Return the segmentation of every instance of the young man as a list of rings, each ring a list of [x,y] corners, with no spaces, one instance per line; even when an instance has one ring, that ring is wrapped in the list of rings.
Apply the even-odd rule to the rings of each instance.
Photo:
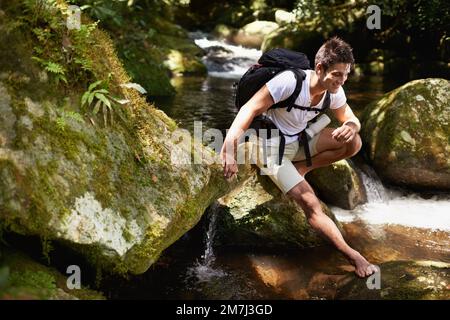
[[[376,272],[376,268],[367,261],[362,255],[347,244],[336,225],[322,210],[320,203],[313,190],[304,178],[305,174],[312,169],[325,166],[342,159],[348,158],[356,154],[360,150],[362,143],[359,135],[360,123],[346,102],[346,97],[342,86],[346,81],[354,60],[351,47],[341,39],[335,37],[325,42],[315,56],[315,70],[306,70],[306,76],[300,93],[294,104],[321,109],[324,102],[327,90],[330,94],[330,107],[335,117],[342,125],[337,129],[325,128],[308,142],[313,166],[306,166],[303,146],[299,144],[298,137],[290,136],[303,130],[306,126],[308,121],[314,117],[316,113],[293,108],[289,113],[285,108],[269,109],[273,104],[286,99],[294,92],[296,81],[293,71],[284,71],[277,75],[268,82],[246,103],[242,106],[230,128],[225,139],[221,154],[224,167],[224,175],[227,180],[235,176],[238,170],[235,152],[238,140],[249,127],[255,117],[264,113],[275,125],[278,129],[286,135],[285,150],[281,164],[273,164],[269,176],[283,192],[294,199],[303,209],[311,226],[318,232],[330,240],[338,250],[342,252],[355,267],[355,273],[361,277],[368,276]],[[276,147],[276,143],[268,141],[269,148]],[[258,161],[258,166],[264,170],[263,166]]]

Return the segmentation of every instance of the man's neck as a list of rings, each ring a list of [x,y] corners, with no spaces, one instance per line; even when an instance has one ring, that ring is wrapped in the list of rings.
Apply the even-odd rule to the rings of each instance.
[[[313,69],[311,72],[310,82],[309,87],[311,100],[314,97],[321,95],[327,90],[320,84],[319,79],[317,75]]]

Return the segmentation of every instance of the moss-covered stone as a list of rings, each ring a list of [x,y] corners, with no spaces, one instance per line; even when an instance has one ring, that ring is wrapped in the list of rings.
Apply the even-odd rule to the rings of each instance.
[[[237,44],[243,46],[256,48],[260,49],[265,37],[265,36],[269,34],[278,28],[278,24],[274,22],[270,21],[255,21],[248,24],[238,30],[235,35],[232,36],[232,41]]]
[[[410,82],[386,94],[378,100],[367,106],[362,117],[362,136],[368,157],[381,178],[391,183],[418,189],[433,189],[450,190],[450,159],[448,155],[450,151],[450,81],[443,79],[423,79]]]
[[[325,167],[316,169],[308,173],[306,178],[320,198],[327,203],[333,205],[350,210],[355,208],[359,204],[365,203],[366,199],[363,185],[357,173],[347,160],[342,160]]]
[[[175,122],[146,101],[137,91],[121,86],[131,81],[117,56],[111,38],[94,25],[91,31],[82,36],[76,31],[66,33],[64,22],[66,2],[57,0],[39,8],[41,13],[35,21],[38,2],[9,2],[4,8],[5,12],[0,27],[0,66],[0,221],[6,229],[25,235],[37,235],[44,239],[55,240],[74,248],[100,269],[121,273],[143,273],[157,260],[161,252],[196,224],[210,203],[230,190],[234,184],[224,181],[220,162],[213,153],[199,145],[193,145],[190,137],[180,140],[171,137],[178,131]],[[67,82],[55,83],[53,75],[46,73],[42,66],[32,58],[33,48],[41,45],[40,40],[29,29],[49,26],[48,19],[52,19],[52,40],[44,43],[52,53],[45,58],[60,57],[62,37],[67,36],[69,42],[80,41],[70,49],[90,66],[87,70],[80,68],[76,74],[66,73]],[[108,83],[109,94],[129,100],[125,106],[113,105],[114,122],[103,126],[102,111],[95,116],[90,108],[80,107],[81,96],[95,79]],[[58,61],[64,69],[71,70],[74,61],[61,57]],[[200,159],[196,165],[193,159]]]
[[[366,282],[371,280],[357,278],[353,275],[341,281],[346,284],[338,289],[336,299],[357,299],[370,300],[374,299],[393,300],[446,300],[450,299],[450,291],[449,287],[450,275],[450,265],[446,263],[429,261],[393,261],[384,263],[379,266],[381,271],[379,275],[379,288],[368,289]],[[376,285],[375,277],[372,281],[372,285]]]
[[[310,247],[324,244],[324,240],[318,236],[308,223],[305,214],[295,201],[283,195],[273,182],[266,176],[261,176],[255,172],[244,184],[218,201],[217,229],[215,239],[215,244],[222,246],[274,247],[292,247],[299,248]],[[326,205],[322,204],[323,211],[339,225],[335,218]]]
[[[324,38],[319,32],[313,30],[309,31],[309,29],[303,29],[296,25],[288,25],[279,28],[266,35],[261,45],[261,50],[264,52],[274,48],[285,48],[306,53],[308,57],[313,58],[318,48],[322,45]]]
[[[67,285],[67,278],[56,270],[36,262],[24,254],[20,252],[5,248],[1,248],[0,263],[0,268],[7,271],[3,275],[7,281],[0,281],[0,299],[22,299],[33,300],[37,299],[66,300],[104,300],[105,298],[101,293],[87,288],[83,286],[79,289],[69,289]]]

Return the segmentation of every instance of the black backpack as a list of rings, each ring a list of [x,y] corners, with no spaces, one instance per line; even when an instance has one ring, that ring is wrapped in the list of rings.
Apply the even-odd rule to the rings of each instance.
[[[269,51],[263,54],[255,65],[251,66],[235,85],[235,105],[238,110],[264,85],[270,80],[278,74],[283,71],[289,70],[293,72],[296,79],[296,86],[294,91],[290,97],[271,106],[269,109],[280,108],[287,108],[288,113],[294,108],[314,112],[318,115],[328,109],[330,104],[330,95],[327,90],[323,106],[320,110],[313,108],[295,105],[295,102],[301,91],[302,85],[306,75],[303,70],[310,69],[310,63],[306,55],[302,53],[280,48],[276,48]],[[304,130],[293,135],[289,135],[282,133],[269,118],[261,115],[255,118],[250,127],[254,129],[268,129],[268,140],[270,136],[271,129],[277,129],[281,139],[279,149],[279,164],[281,164],[285,146],[285,136],[297,136],[304,147],[305,151],[307,166],[312,166],[307,137]],[[264,147],[265,152],[265,142],[263,139]],[[315,118],[309,121],[313,122]]]

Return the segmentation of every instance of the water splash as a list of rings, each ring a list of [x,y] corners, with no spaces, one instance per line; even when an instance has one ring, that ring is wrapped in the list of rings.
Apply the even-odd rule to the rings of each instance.
[[[213,247],[216,230],[218,210],[218,203],[216,202],[208,209],[207,216],[209,220],[208,229],[206,233],[205,240],[205,249],[204,253],[201,257],[201,259],[196,261],[187,271],[187,278],[193,280],[198,283],[207,282],[213,279],[222,277],[228,274],[214,265],[215,259],[214,251]]]
[[[444,197],[440,198],[434,197],[429,199],[425,199],[416,194],[411,194],[400,196],[394,191],[390,192],[390,198],[389,203],[385,202],[369,202],[350,211],[335,207],[332,210],[338,220],[342,222],[350,222],[356,219],[359,219],[371,225],[396,224],[410,227],[423,228],[435,230],[450,231],[450,215],[448,214],[450,210],[450,197]]]

